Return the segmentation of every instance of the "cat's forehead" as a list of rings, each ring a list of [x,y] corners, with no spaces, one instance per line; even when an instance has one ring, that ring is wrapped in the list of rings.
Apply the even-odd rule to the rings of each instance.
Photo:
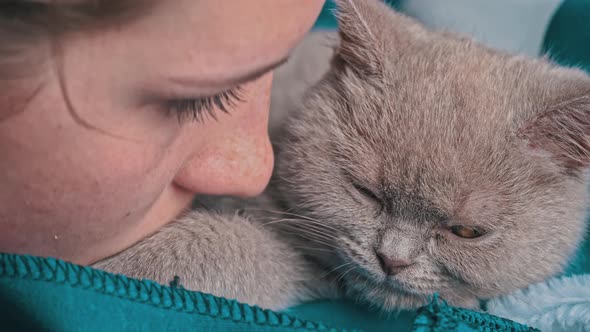
[[[451,40],[418,47],[410,47],[400,56],[399,52],[395,55],[382,54],[385,74],[378,80],[365,80],[344,75],[339,77],[343,88],[335,93],[346,95],[347,110],[341,110],[336,113],[341,122],[341,130],[346,132],[346,136],[357,136],[359,143],[369,142],[371,150],[382,158],[383,167],[398,170],[417,165],[433,168],[442,173],[452,173],[462,167],[482,169],[481,158],[495,159],[496,164],[508,158],[505,148],[518,126],[533,113],[544,107],[545,90],[542,86],[543,72],[533,63],[520,57],[513,57],[497,53],[468,41]],[[460,174],[467,170],[461,169]]]
[[[440,147],[455,147],[457,151],[471,151],[474,144],[491,150],[502,144],[518,128],[537,114],[580,88],[575,86],[581,75],[556,68],[545,60],[507,54],[453,34],[429,30],[411,18],[394,12],[376,1],[362,1],[355,3],[343,2],[339,11],[340,43],[333,62],[331,79],[326,84],[336,86],[330,91],[337,103],[346,105],[334,114],[341,119],[344,130],[354,130],[370,140],[385,142],[377,146],[392,148],[392,144],[405,147],[410,146],[429,155],[456,154],[454,150]],[[427,140],[439,142],[430,144]]]
[[[384,74],[381,84],[384,100],[406,102],[402,104],[394,103],[391,112],[408,112],[434,116],[439,112],[443,112],[449,116],[461,116],[468,120],[486,119],[511,121],[517,112],[523,111],[543,94],[543,90],[538,83],[542,78],[535,66],[521,57],[511,57],[492,51],[468,41],[456,40],[440,40],[436,43],[414,49],[409,49],[389,58],[387,54],[384,55]],[[410,103],[415,109],[403,107]]]

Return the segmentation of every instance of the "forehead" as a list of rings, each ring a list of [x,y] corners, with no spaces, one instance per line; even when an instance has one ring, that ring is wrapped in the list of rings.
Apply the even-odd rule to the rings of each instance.
[[[234,72],[244,72],[254,67],[263,66],[286,56],[312,25],[320,11],[323,1],[313,0],[284,0],[280,1],[268,0],[248,1],[177,0],[173,1],[160,1],[147,13],[129,24],[113,30],[110,34],[103,34],[103,38],[108,38],[110,47],[120,50],[126,57],[135,59],[134,66],[142,67],[137,70],[160,78],[164,73],[171,76],[186,76],[220,80]]]
[[[452,43],[427,47],[413,54],[398,58],[396,62],[391,64],[383,82],[386,84],[384,98],[391,101],[405,101],[405,103],[396,103],[389,107],[390,114],[412,114],[407,120],[421,120],[428,117],[438,120],[445,120],[451,125],[465,125],[474,124],[478,120],[492,121],[496,124],[507,123],[514,118],[514,112],[531,101],[530,95],[533,91],[531,81],[536,79],[534,72],[526,62],[521,59],[496,54],[479,46],[461,47],[454,40]]]
[[[426,47],[404,56],[395,56],[395,61],[385,61],[386,73],[381,83],[365,82],[364,91],[359,93],[358,83],[351,84],[356,91],[348,94],[354,116],[343,116],[342,120],[353,124],[352,128],[358,128],[362,138],[379,143],[372,145],[384,159],[391,155],[391,163],[424,164],[425,159],[437,164],[439,169],[447,165],[469,162],[486,154],[501,157],[497,153],[526,117],[543,106],[541,100],[545,93],[539,74],[534,65],[521,58],[502,55],[477,46],[463,45],[457,41],[448,44]],[[372,126],[371,130],[362,130],[368,123]]]

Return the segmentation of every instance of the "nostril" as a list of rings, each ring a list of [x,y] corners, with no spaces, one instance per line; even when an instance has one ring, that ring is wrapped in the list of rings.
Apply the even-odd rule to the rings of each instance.
[[[384,272],[389,275],[394,275],[400,272],[400,271],[413,264],[413,263],[407,260],[399,259],[393,259],[385,254],[381,252],[377,252],[377,256],[381,266]]]

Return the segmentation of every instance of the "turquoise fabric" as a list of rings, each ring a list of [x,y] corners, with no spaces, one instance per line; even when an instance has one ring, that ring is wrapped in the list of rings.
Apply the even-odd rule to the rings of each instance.
[[[0,331],[82,331],[86,332],[113,331],[315,331],[336,331],[321,324],[302,320],[286,314],[276,313],[205,294],[159,285],[151,281],[142,281],[48,258],[0,254]]]
[[[353,331],[367,321],[360,320],[344,328],[329,327],[320,322],[300,318],[295,313],[277,313],[206,294],[188,291],[174,286],[163,286],[148,280],[139,280],[69,263],[57,259],[7,254],[0,254],[0,331],[160,331],[277,331]],[[492,332],[511,331],[518,332],[535,330],[504,319],[449,306],[435,297],[431,304],[419,310],[411,327],[415,331],[485,331]],[[341,313],[332,306],[326,306],[323,310],[333,316],[342,318]],[[398,330],[390,324],[383,327],[385,332]]]
[[[563,65],[570,66],[575,66],[585,70],[590,73],[590,1],[586,0],[565,0],[556,12],[547,29],[543,45],[542,52],[547,54],[554,60]]]
[[[334,15],[335,10],[336,6],[333,0],[327,0],[325,5],[322,10],[314,26],[314,29],[337,29],[337,21]],[[385,0],[385,2],[394,8],[397,8],[401,1],[402,0]]]
[[[334,15],[334,11],[336,7],[333,1],[328,0],[322,10],[314,26],[315,29],[334,29],[337,27],[337,23],[336,19]]]

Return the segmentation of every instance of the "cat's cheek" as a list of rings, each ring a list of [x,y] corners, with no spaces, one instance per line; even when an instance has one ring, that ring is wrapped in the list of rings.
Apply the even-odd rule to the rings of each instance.
[[[447,232],[446,232],[442,230],[438,230],[432,235],[428,244],[428,248],[430,253],[432,254],[436,252],[442,247],[448,246],[452,243],[451,242],[448,236]]]
[[[453,241],[449,240],[447,236],[442,232],[438,232],[432,236],[427,246],[427,250],[430,260],[434,266],[433,269],[445,271],[456,270],[457,261],[461,255],[461,251],[457,247],[453,245]],[[456,273],[452,274],[456,276]]]
[[[476,272],[472,268],[476,265],[471,263],[473,256],[468,254],[469,250],[461,245],[460,241],[455,241],[448,238],[450,237],[442,232],[434,236],[428,247],[428,251],[432,262],[436,267],[436,269],[443,271],[454,279],[465,281],[467,279],[471,279]]]

